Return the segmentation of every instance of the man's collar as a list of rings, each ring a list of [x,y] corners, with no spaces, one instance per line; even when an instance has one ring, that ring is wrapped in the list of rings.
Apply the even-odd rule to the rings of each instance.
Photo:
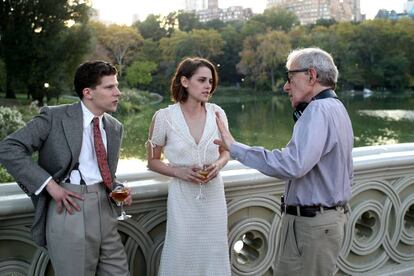
[[[103,114],[99,116],[95,116],[87,107],[81,100],[81,104],[83,116],[83,128],[85,128],[89,126],[92,121],[94,117],[99,117],[100,124],[102,127],[102,122]]]

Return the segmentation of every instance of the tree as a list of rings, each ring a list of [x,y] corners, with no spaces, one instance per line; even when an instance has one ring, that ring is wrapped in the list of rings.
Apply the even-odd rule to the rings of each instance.
[[[273,90],[277,87],[276,79],[284,77],[284,72],[283,68],[286,57],[291,49],[291,45],[287,34],[281,31],[269,31],[264,34],[260,34],[248,37],[244,40],[243,49],[241,52],[241,60],[237,66],[240,73],[244,74],[249,82],[253,82],[255,84],[260,83],[266,85],[270,79],[270,84]]]
[[[258,36],[259,45],[257,49],[257,53],[259,60],[261,70],[270,78],[273,90],[276,86],[275,78],[277,75],[280,77],[284,77],[284,69],[280,70],[278,75],[277,70],[284,67],[284,62],[291,48],[288,36],[284,32],[278,31],[271,31],[264,34]]]
[[[126,73],[126,79],[131,86],[136,86],[140,84],[145,85],[149,84],[152,80],[151,72],[152,74],[156,69],[157,68],[157,64],[151,61],[135,61],[127,68]]]
[[[87,21],[90,8],[85,1],[77,0],[70,1],[64,0],[44,0],[42,1],[0,1],[0,54],[6,66],[7,80],[6,97],[14,98],[17,90],[26,90],[30,96],[41,104],[46,93],[43,84],[47,82],[59,87],[61,75],[67,72],[73,72],[73,64],[79,64],[81,56],[89,49],[89,35],[84,26]],[[82,41],[77,47],[65,48],[66,43],[73,40]],[[68,59],[72,60],[67,64]]]
[[[139,48],[143,44],[143,39],[141,35],[132,27],[127,26],[123,25],[119,25],[113,24],[107,27],[100,23],[96,22],[91,25],[95,30],[95,34],[97,38],[99,44],[101,44],[108,53],[111,59],[116,66],[118,70],[119,76],[123,75],[124,66],[132,62],[134,56]]]
[[[327,27],[337,24],[337,21],[334,19],[332,18],[328,19],[321,18],[317,19],[315,24],[313,25],[318,26],[323,26]]]
[[[163,53],[164,60],[173,60],[177,61],[187,56],[197,56],[207,58],[212,58],[217,56],[221,54],[224,42],[220,35],[217,31],[213,30],[204,30],[196,29],[191,32],[187,33],[179,31],[174,32],[170,38],[165,38],[161,39],[160,43],[160,47]]]
[[[206,29],[213,29],[219,31],[225,27],[227,25],[224,22],[219,19],[212,19],[202,24],[203,28]]]
[[[257,20],[257,16],[254,17],[246,22],[243,26],[241,30],[242,33],[245,38],[249,36],[253,36],[257,34],[266,32],[266,24]]]
[[[187,32],[200,28],[201,24],[197,16],[194,12],[191,12],[179,11],[177,15],[178,25],[180,31]]]
[[[284,9],[276,7],[273,7],[268,9],[264,10],[263,15],[264,23],[272,30],[276,30],[283,31],[287,32],[293,28],[291,27],[298,26],[300,23],[298,17],[292,12],[286,9]]]
[[[220,77],[220,81],[223,83],[240,83],[241,77],[236,68],[236,64],[239,63],[240,59],[239,52],[241,52],[243,44],[243,36],[240,31],[241,27],[233,24],[229,24],[219,33],[224,41],[223,53],[216,59],[220,65],[219,69]]]
[[[405,86],[409,83],[406,74],[409,71],[408,66],[410,57],[406,56],[404,52],[394,45],[400,45],[400,34],[394,30],[394,23],[387,20],[371,20],[361,23],[354,33],[351,42],[350,49],[359,59],[359,64],[366,87],[385,87],[394,88],[397,86]]]
[[[170,12],[167,16],[163,18],[163,23],[162,27],[166,30],[166,36],[169,37],[172,35],[177,28],[178,21],[177,20],[177,13],[175,12]]]
[[[236,65],[238,72],[246,76],[246,81],[254,84],[255,90],[257,85],[258,80],[261,76],[260,66],[258,61],[257,50],[259,44],[257,36],[249,36],[244,39],[243,44],[243,48],[240,53],[241,61]]]
[[[166,30],[162,27],[163,23],[162,22],[163,20],[160,15],[155,15],[151,14],[147,16],[147,18],[142,22],[138,21],[133,24],[133,27],[137,29],[139,34],[140,33],[143,37],[145,39],[151,39],[155,41],[158,41],[162,38],[167,36],[167,30]]]

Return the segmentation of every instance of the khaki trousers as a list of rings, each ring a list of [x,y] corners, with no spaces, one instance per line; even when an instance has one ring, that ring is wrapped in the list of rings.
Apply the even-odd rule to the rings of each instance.
[[[344,236],[344,228],[347,221],[347,217],[342,210],[326,210],[322,213],[318,213],[315,217],[304,217],[285,214],[282,217],[282,223],[280,231],[275,275],[281,275],[298,276],[302,275],[311,276],[331,276],[335,271],[337,261]]]
[[[117,214],[102,184],[100,183],[92,185],[77,185],[65,183],[61,185],[66,189],[79,193],[84,197],[84,201],[75,199],[81,208],[80,213],[75,210],[72,216],[65,210],[59,215],[56,210],[56,202],[51,200],[48,210],[46,228],[46,233],[48,252],[56,275],[59,276],[116,275],[129,275],[126,254],[119,234],[117,230]]]

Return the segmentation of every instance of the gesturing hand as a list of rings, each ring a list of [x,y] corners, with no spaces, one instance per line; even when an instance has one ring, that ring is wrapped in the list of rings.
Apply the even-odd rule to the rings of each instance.
[[[174,171],[174,176],[183,180],[197,184],[204,181],[199,177],[201,177],[198,172],[201,168],[197,166],[194,166],[190,167],[176,167]]]
[[[232,144],[236,142],[235,140],[229,131],[226,127],[220,116],[220,115],[217,111],[216,114],[216,123],[220,132],[222,140],[218,139],[214,140],[214,143],[218,145],[224,149],[228,151],[229,151]]]
[[[46,186],[46,189],[48,192],[56,202],[57,206],[57,212],[60,214],[63,210],[63,205],[70,214],[73,214],[73,210],[72,207],[76,209],[79,213],[80,207],[73,198],[76,198],[80,200],[84,200],[82,196],[74,192],[67,190],[60,186],[52,179],[49,182]]]

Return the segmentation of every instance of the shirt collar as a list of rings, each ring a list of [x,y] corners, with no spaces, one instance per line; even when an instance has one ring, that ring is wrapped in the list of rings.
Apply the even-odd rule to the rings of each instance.
[[[81,100],[81,104],[83,116],[83,128],[87,128],[91,123],[94,117],[98,117],[99,119],[101,129],[103,126],[102,122],[103,114],[99,116],[95,116],[87,107]]]

